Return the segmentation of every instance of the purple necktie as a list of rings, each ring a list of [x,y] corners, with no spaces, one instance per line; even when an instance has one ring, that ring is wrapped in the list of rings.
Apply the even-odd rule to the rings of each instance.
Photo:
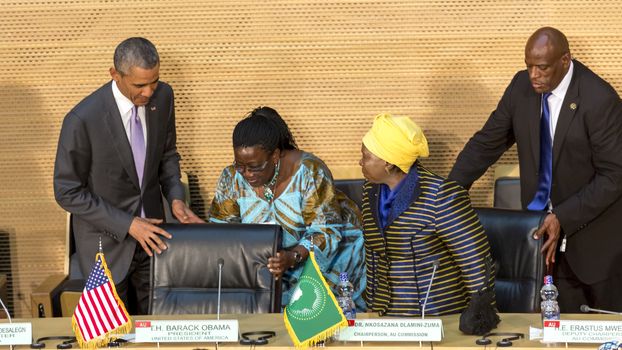
[[[137,106],[133,106],[130,126],[131,134],[131,146],[136,170],[140,186],[142,187],[142,182],[144,169],[145,157],[145,146],[143,130],[141,121],[138,115]]]
[[[136,170],[139,182],[140,187],[142,188],[143,175],[144,170],[145,156],[145,143],[143,130],[141,121],[138,115],[137,106],[132,107],[132,113],[130,123],[130,130],[131,146]],[[145,218],[144,209],[141,207],[141,216]]]

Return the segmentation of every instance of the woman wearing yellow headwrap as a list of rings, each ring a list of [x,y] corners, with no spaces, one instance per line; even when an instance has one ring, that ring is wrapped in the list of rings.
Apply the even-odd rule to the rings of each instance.
[[[429,155],[427,141],[421,129],[409,118],[381,114],[376,117],[372,127],[363,138],[361,165],[363,173],[367,181],[364,188],[362,207],[367,269],[367,285],[365,293],[368,308],[383,315],[400,316],[441,315],[461,312],[466,306],[470,296],[486,284],[493,288],[493,278],[485,282],[485,261],[490,258],[490,250],[487,238],[476,214],[472,209],[467,192],[460,186],[433,173],[421,166],[418,159]],[[433,274],[432,286],[424,309],[424,300]]]

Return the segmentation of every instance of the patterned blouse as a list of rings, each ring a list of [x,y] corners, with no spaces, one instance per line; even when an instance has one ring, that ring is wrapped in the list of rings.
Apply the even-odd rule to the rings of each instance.
[[[302,152],[300,165],[284,191],[271,202],[259,197],[242,175],[235,171],[234,166],[228,166],[222,171],[211,207],[210,222],[273,223],[279,224],[283,229],[283,248],[288,249],[300,245],[310,248],[310,237],[313,241],[316,260],[325,278],[335,294],[340,272],[347,272],[355,290],[354,299],[358,310],[365,310],[365,304],[362,297],[366,282],[363,235],[360,227],[360,212],[354,203],[342,193],[335,189],[331,173],[323,162],[313,154]],[[283,296],[282,301],[283,305],[287,305],[304,263],[285,272],[282,279]]]

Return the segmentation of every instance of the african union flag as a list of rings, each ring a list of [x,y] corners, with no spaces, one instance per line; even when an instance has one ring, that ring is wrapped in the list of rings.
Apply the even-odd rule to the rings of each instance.
[[[314,253],[311,251],[289,303],[284,311],[284,321],[289,334],[296,347],[303,348],[311,346],[332,336],[342,328],[348,325],[347,321],[344,315],[328,285],[323,277],[314,257]]]

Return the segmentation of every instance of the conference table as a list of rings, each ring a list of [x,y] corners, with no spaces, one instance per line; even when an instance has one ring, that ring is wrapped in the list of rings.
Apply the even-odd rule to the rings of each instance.
[[[496,348],[496,342],[504,337],[492,337],[493,343],[487,346],[476,345],[474,341],[480,337],[462,334],[458,329],[459,315],[437,317],[443,321],[444,337],[442,341],[433,343],[405,342],[350,342],[333,341],[325,343],[325,347],[333,347],[341,349],[384,349],[388,348],[411,349],[429,349],[442,350],[471,349],[489,350]],[[246,314],[244,315],[221,315],[221,319],[238,319],[240,332],[263,331],[269,330],[275,332],[276,336],[270,339],[268,344],[255,347],[259,349],[294,349],[293,344],[285,328],[282,314]],[[500,314],[501,321],[493,332],[517,332],[525,334],[525,338],[513,341],[512,349],[539,349],[566,348],[566,344],[544,344],[537,340],[529,341],[529,326],[541,328],[540,314]],[[33,319],[14,320],[14,322],[32,322],[34,339],[47,336],[72,335],[71,318],[41,318]],[[215,319],[215,315],[154,315],[150,316],[135,316],[132,320],[167,320]],[[159,348],[166,349],[216,349],[215,343],[160,343]],[[620,316],[585,314],[575,315],[563,314],[561,319],[578,320],[620,320]],[[125,348],[152,349],[157,348],[157,344],[144,344],[128,343],[121,346]],[[244,346],[237,343],[220,343],[219,348],[228,349],[249,349],[249,345]],[[568,349],[597,349],[599,344],[568,344]],[[356,315],[358,319],[371,318],[378,318],[376,314],[364,313]],[[58,342],[50,341],[45,344],[47,349],[54,348]],[[15,349],[25,349],[30,347],[23,345]]]

